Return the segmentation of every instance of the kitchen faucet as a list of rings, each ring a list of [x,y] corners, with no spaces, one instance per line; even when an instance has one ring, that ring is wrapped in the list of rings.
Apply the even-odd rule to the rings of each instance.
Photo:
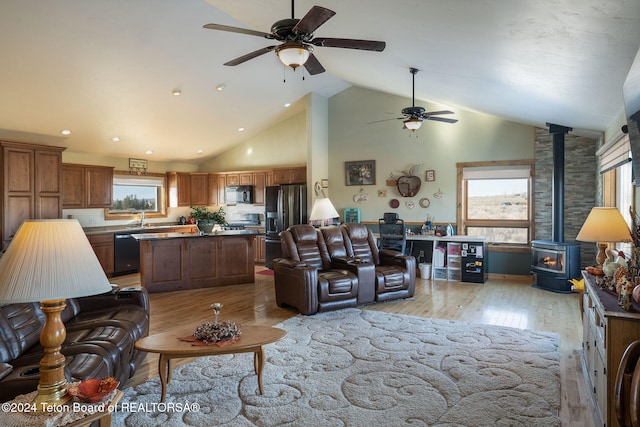
[[[145,211],[140,211],[140,226],[143,227],[146,225],[144,223],[145,219]]]

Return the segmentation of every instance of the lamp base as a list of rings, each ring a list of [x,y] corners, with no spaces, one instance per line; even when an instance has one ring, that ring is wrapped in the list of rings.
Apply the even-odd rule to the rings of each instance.
[[[599,267],[603,267],[602,266],[607,259],[606,250],[609,244],[601,242],[598,242],[597,245],[599,251],[596,256],[596,261]]]
[[[47,408],[56,405],[62,405],[70,401],[72,397],[67,392],[67,382],[64,374],[65,358],[61,351],[61,346],[66,337],[66,330],[61,318],[61,312],[66,308],[66,299],[41,301],[41,308],[46,317],[44,325],[40,335],[40,342],[44,349],[44,356],[40,362],[40,379],[38,387],[38,393],[34,400],[36,411],[47,412]]]

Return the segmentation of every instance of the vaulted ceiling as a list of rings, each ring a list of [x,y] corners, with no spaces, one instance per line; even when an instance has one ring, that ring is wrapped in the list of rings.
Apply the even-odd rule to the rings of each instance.
[[[594,135],[604,130],[623,109],[622,84],[640,43],[640,3],[636,0],[514,0],[507,2],[491,0],[313,0],[296,0],[295,15],[299,19],[315,4],[334,10],[337,14],[317,30],[315,36],[383,40],[387,43],[384,53],[320,47],[314,53],[328,72],[314,76],[284,68],[273,51],[235,67],[222,66],[230,59],[275,43],[260,37],[202,29],[204,24],[215,23],[268,32],[275,21],[292,16],[290,0],[96,0],[4,1],[0,9],[0,100],[0,139],[60,145],[73,151],[112,156],[200,162],[254,135],[299,110],[303,96],[311,91],[329,97],[352,85],[411,98],[410,66],[421,70],[416,79],[416,101],[437,103],[452,109],[463,108],[537,126],[552,122],[572,127],[578,132]],[[71,129],[71,135],[61,135],[62,129]]]

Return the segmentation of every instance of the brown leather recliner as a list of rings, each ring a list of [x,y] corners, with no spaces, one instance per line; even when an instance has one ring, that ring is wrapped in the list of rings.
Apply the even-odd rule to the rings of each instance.
[[[416,271],[416,262],[414,256],[406,256],[399,252],[385,249],[378,250],[375,239],[370,229],[360,223],[345,223],[341,227],[348,256],[371,262],[375,265],[375,301],[386,301],[395,299],[412,297],[415,291]]]
[[[319,312],[349,307],[355,307],[358,303],[358,280],[355,274],[345,269],[333,269],[325,242],[320,231],[309,225],[294,225],[280,233],[283,253],[283,258],[274,260],[274,274],[276,301],[278,306],[286,305],[294,307],[307,316]]]

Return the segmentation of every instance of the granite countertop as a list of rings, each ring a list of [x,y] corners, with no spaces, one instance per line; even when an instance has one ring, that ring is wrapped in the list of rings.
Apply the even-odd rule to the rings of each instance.
[[[150,229],[157,230],[182,227],[187,228],[191,228],[197,226],[194,224],[184,224],[186,225],[171,223],[159,223],[155,224],[152,224],[148,226],[132,225],[123,224],[119,225],[108,226],[82,227],[86,235],[100,234],[104,233],[129,231],[127,232],[139,232]]]
[[[133,234],[132,237],[138,240],[157,240],[181,238],[203,238],[214,237],[237,236],[255,236],[265,234],[254,230],[226,230],[224,231],[216,231],[206,235],[202,235],[196,231],[195,233],[189,232],[175,232],[161,233],[161,232]]]

